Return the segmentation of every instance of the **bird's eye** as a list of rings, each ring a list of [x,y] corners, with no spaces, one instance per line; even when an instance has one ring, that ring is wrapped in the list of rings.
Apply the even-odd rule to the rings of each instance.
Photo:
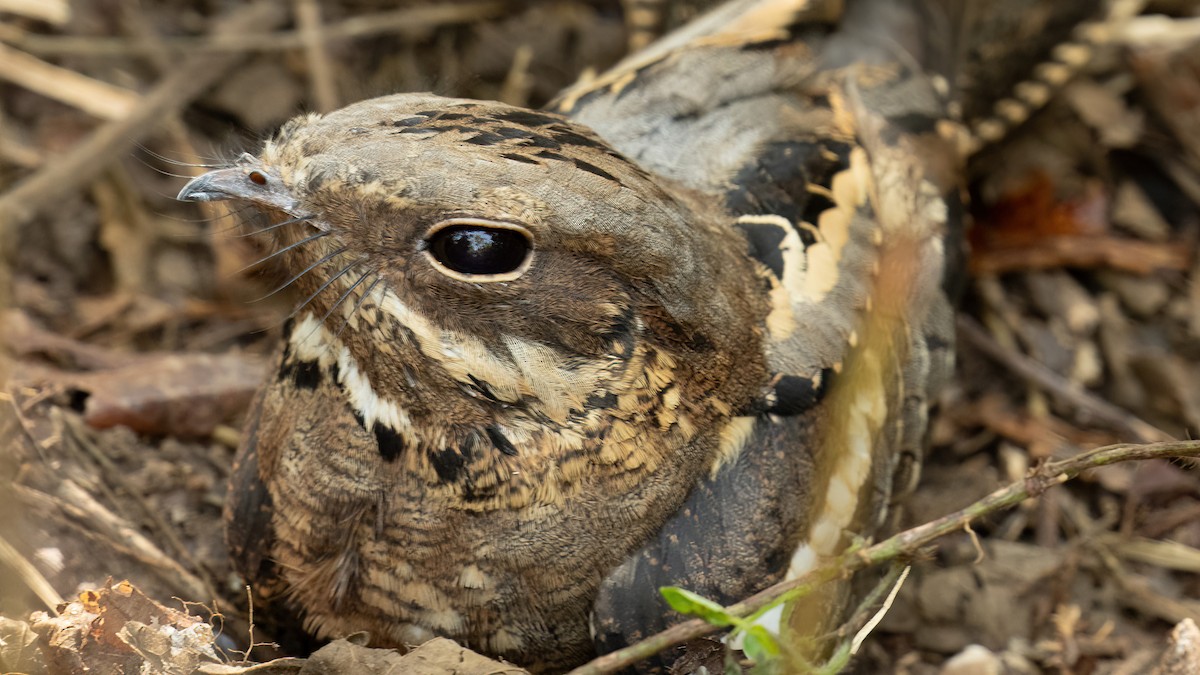
[[[427,253],[446,270],[478,281],[480,277],[487,277],[491,280],[505,280],[515,278],[526,268],[532,252],[532,243],[527,233],[506,224],[487,221],[458,220],[449,222],[436,228],[427,238]]]

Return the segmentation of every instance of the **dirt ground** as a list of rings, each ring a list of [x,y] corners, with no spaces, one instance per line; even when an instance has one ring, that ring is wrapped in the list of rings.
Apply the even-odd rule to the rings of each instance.
[[[117,610],[202,634],[206,629],[178,610],[215,618],[217,648],[233,663],[253,637],[245,590],[226,559],[219,516],[241,421],[289,307],[252,269],[253,245],[237,235],[237,214],[173,200],[186,178],[252,150],[283,121],[303,110],[326,110],[391,91],[419,90],[538,106],[587,70],[603,70],[627,50],[626,18],[617,0],[402,2],[265,0],[249,5],[208,0],[43,2],[0,1],[0,301],[0,382],[0,477],[0,591],[0,671],[30,669],[28,656],[47,639],[20,622],[74,600],[75,621]],[[921,485],[908,504],[907,527],[931,521],[1025,477],[1044,463],[1117,442],[1160,442],[1200,435],[1200,1],[1156,1],[1092,57],[1084,71],[1031,121],[972,160],[972,279],[960,309],[958,376],[940,402]],[[1200,617],[1200,472],[1178,461],[1152,460],[1105,467],[960,530],[923,550],[889,612],[864,646],[854,668],[863,673],[1152,673],[1176,629],[1174,648],[1200,650],[1200,632],[1182,621]],[[220,37],[231,14],[253,37]],[[669,4],[675,21],[686,18],[692,3]],[[118,638],[150,654],[149,637]],[[260,661],[282,654],[263,647],[251,655]]]

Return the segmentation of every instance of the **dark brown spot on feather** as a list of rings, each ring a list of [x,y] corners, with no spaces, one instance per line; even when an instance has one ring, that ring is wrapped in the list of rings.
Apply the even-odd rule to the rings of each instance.
[[[597,409],[606,409],[615,408],[618,403],[618,398],[616,394],[610,392],[600,396],[593,394],[588,397],[585,403],[585,407],[590,410]]]
[[[620,181],[607,172],[594,165],[579,159],[573,159],[574,163],[578,168],[610,181],[620,184]]]
[[[395,461],[404,450],[406,446],[403,437],[396,431],[387,425],[376,421],[372,430],[375,437],[379,452],[384,461],[389,463]]]
[[[493,133],[481,131],[475,135],[465,140],[466,143],[483,146],[490,146],[506,141],[504,137]]]
[[[428,120],[427,118],[420,116],[413,116],[402,119],[392,121],[390,126],[397,127],[409,127],[417,125]]]
[[[600,335],[601,338],[610,351],[615,351],[619,353],[631,353],[634,347],[634,310],[632,306],[627,306],[611,323]]]
[[[525,138],[521,144],[527,146],[541,148],[556,149],[560,149],[561,145],[555,141],[542,135],[531,134],[529,137]]]
[[[606,147],[602,143],[592,138],[583,135],[564,127],[559,127],[554,130],[553,139],[564,145],[601,149]]]
[[[519,110],[512,110],[499,113],[495,115],[496,120],[533,127],[545,126],[557,123],[561,121],[557,118],[533,111]]]
[[[517,138],[529,138],[535,135],[534,133],[528,130],[514,127],[499,127],[494,130],[496,134],[508,139]]]
[[[474,375],[468,374],[468,377],[471,382],[471,388],[476,391],[485,398],[493,402],[502,403],[502,402],[492,391],[487,383],[478,379]]]
[[[782,279],[784,272],[784,262],[782,245],[787,233],[783,226],[775,223],[754,223],[740,222],[736,224],[741,229],[746,237],[749,247],[749,255],[765,265],[777,279]]]
[[[812,378],[789,375],[780,376],[774,386],[774,403],[768,411],[773,414],[788,416],[801,413],[811,408],[821,400],[828,389],[828,384],[834,374],[827,368]]]
[[[937,125],[941,118],[926,114],[915,112],[910,112],[887,118],[888,124],[884,127],[881,137],[884,143],[891,145],[896,144],[900,138],[910,135],[920,135],[936,133]]]
[[[279,370],[279,380],[284,381],[291,381],[296,388],[307,390],[315,390],[321,381],[321,371],[318,362],[306,360],[286,359]]]
[[[499,428],[493,425],[485,428],[485,432],[495,448],[505,455],[513,456],[517,456],[518,452],[512,444],[503,434]]]
[[[458,479],[466,465],[466,458],[458,449],[447,448],[429,454],[430,459],[435,471],[442,482],[452,482]]]
[[[830,197],[823,193],[817,192],[810,192],[808,200],[803,209],[800,216],[802,221],[815,225],[819,223],[819,216],[827,210],[833,208],[837,205]],[[806,235],[811,238],[813,234],[806,230],[801,230],[802,236]],[[815,238],[805,242],[807,246],[815,242]]]
[[[523,163],[535,165],[540,165],[540,162],[530,157],[514,153],[502,153],[500,156],[506,159]]]

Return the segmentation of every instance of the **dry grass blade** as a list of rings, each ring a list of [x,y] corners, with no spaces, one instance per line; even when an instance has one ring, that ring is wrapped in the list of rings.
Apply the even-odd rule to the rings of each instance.
[[[6,12],[33,19],[47,22],[56,25],[66,24],[71,19],[71,10],[69,0],[0,0],[0,12]]]
[[[0,535],[0,564],[14,571],[24,584],[36,594],[52,614],[57,614],[57,607],[63,603],[63,599],[48,581],[29,560],[5,539]]]
[[[1143,538],[1126,539],[1113,536],[1102,539],[1099,544],[1108,546],[1114,553],[1125,559],[1173,570],[1195,573],[1200,573],[1200,550],[1181,543],[1170,541],[1160,541]]]
[[[6,45],[0,43],[0,78],[26,88],[63,103],[74,106],[97,117],[107,120],[117,120],[126,116],[137,104],[139,97],[136,92],[85,76],[74,71],[51,64]]]

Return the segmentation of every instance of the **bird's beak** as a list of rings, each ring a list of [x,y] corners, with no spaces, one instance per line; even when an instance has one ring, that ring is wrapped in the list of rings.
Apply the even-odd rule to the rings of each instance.
[[[240,168],[233,168],[211,171],[191,179],[178,194],[177,199],[183,201],[206,202],[245,197],[242,193],[246,192],[238,183],[247,181],[245,174]]]
[[[274,208],[289,214],[296,215],[297,202],[279,176],[271,171],[253,166],[240,165],[208,172],[192,179],[182,188],[177,197],[180,201],[206,202],[239,199]]]

